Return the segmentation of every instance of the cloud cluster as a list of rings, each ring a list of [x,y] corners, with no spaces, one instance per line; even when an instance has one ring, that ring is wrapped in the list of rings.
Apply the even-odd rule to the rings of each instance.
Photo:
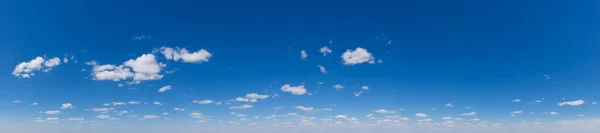
[[[341,57],[343,60],[343,64],[346,65],[354,65],[368,62],[372,64],[375,63],[373,55],[366,50],[366,49],[358,47],[354,50],[349,49],[345,52],[343,53]]]
[[[161,79],[164,75],[159,74],[164,66],[165,67],[167,66],[162,63],[156,61],[156,57],[152,54],[144,54],[136,59],[131,59],[125,62],[121,65],[106,64],[104,65],[98,65],[95,61],[91,62],[86,62],[86,64],[93,66],[92,74],[93,80],[104,80],[119,81],[129,79],[131,78],[133,81],[127,83],[136,84],[146,80],[157,80]]]
[[[212,55],[210,52],[204,49],[201,49],[195,52],[191,52],[184,48],[180,48],[176,47],[176,48],[165,47],[161,47],[160,49],[160,53],[162,53],[166,59],[171,60],[178,61],[182,61],[188,63],[197,63],[208,62]]]
[[[303,85],[296,86],[294,87],[288,84],[286,84],[282,86],[281,89],[284,92],[288,92],[293,94],[294,95],[303,95],[307,93],[307,92]]]
[[[17,77],[24,78],[29,78],[33,76],[35,76],[35,71],[49,72],[49,71],[53,70],[53,68],[61,64],[61,59],[57,57],[46,59],[43,57],[39,57],[39,56],[35,58],[28,62],[23,62],[17,65],[11,74]]]

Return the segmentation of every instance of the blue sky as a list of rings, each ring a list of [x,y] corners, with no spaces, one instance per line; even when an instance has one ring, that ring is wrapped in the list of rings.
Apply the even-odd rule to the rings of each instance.
[[[598,123],[600,94],[597,88],[599,81],[600,56],[596,50],[600,48],[600,19],[596,1],[476,1],[285,1],[184,1],[180,2],[164,1],[23,1],[0,1],[0,56],[5,57],[0,63],[0,127],[19,127],[6,130],[12,132],[35,132],[32,127],[58,132],[83,132],[102,127],[123,124],[159,131],[173,129],[153,125],[210,125],[214,130],[227,129],[260,131],[267,127],[282,130],[293,127],[333,125],[322,130],[343,132],[340,127],[348,126],[374,132],[387,132],[388,128],[400,128],[423,132],[444,131],[465,131],[471,128],[502,127],[500,131],[524,129],[549,130],[560,132],[554,124],[568,124],[559,126],[593,130],[598,128],[584,125]],[[191,132],[201,130],[190,127],[177,129]],[[168,86],[172,88],[160,93],[159,88]],[[235,110],[245,104],[247,108]],[[111,132],[107,129],[96,132]],[[335,89],[336,84],[344,87]],[[419,117],[419,113],[428,115]]]

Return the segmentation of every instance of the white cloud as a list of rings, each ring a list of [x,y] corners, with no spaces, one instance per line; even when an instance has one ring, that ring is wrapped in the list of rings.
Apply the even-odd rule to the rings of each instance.
[[[323,53],[323,56],[325,56],[329,53],[333,53],[331,52],[333,51],[326,46],[325,46],[321,48],[320,48],[319,52]]]
[[[12,103],[21,103],[21,101],[19,100],[16,100],[12,101]]]
[[[115,106],[126,105],[126,103],[124,102],[112,102],[112,105]]]
[[[180,48],[160,47],[160,52],[164,55],[166,59],[171,60],[178,61],[180,60],[187,63],[197,63],[208,62],[212,55],[211,53],[204,49],[201,49],[196,52],[189,53],[191,52],[184,48]]]
[[[544,74],[543,73],[543,77],[547,79],[550,79],[551,78],[550,75]]]
[[[141,118],[145,120],[146,119],[154,119],[159,118],[159,116],[153,115],[145,115]]]
[[[569,101],[558,103],[559,106],[569,105],[572,106],[577,106],[581,105],[585,103],[584,100],[578,100],[574,101]]]
[[[516,99],[512,100],[512,102],[521,102],[521,100],[519,99]]]
[[[110,110],[114,110],[114,108],[94,108],[90,111],[97,112],[106,112]]]
[[[60,119],[57,117],[50,117],[45,119],[47,121],[56,121]]]
[[[509,112],[514,115],[515,114],[522,114],[524,112],[522,111],[511,111],[513,112]]]
[[[253,105],[248,104],[244,104],[240,106],[231,106],[230,109],[246,109],[253,108]]]
[[[476,115],[476,112],[467,112],[469,113],[464,113],[460,115],[462,116],[472,116]]]
[[[301,110],[305,112],[313,112],[314,110],[314,108],[312,107],[296,106],[295,108]]]
[[[333,86],[334,89],[339,90],[344,88],[345,87],[339,84],[337,84]]]
[[[317,65],[317,66],[319,69],[321,73],[326,74],[327,72],[326,68],[325,67],[321,65]]]
[[[211,100],[201,100],[203,101],[199,101],[198,104],[210,104],[215,102]]]
[[[392,114],[396,113],[396,110],[391,110],[382,109],[374,111],[377,113],[384,114]]]
[[[42,112],[40,112],[44,114],[53,115],[60,114],[61,111],[59,110],[47,110],[49,111]]]
[[[133,105],[140,104],[140,102],[138,101],[129,101],[128,104]]]
[[[424,118],[429,117],[425,114],[421,113],[416,113],[415,116],[418,117]]]
[[[68,118],[68,120],[73,121],[82,121],[86,119],[82,118]]]
[[[70,103],[66,103],[62,104],[62,105],[60,109],[73,109],[74,108],[72,104]]]
[[[170,86],[163,86],[165,87],[161,87],[158,91],[159,92],[164,92],[168,90],[171,90],[173,88]]]
[[[367,91],[365,90],[369,90],[369,87],[367,86],[362,86],[361,89]]]
[[[37,106],[39,104],[37,103],[33,103],[29,105],[33,106]]]
[[[134,35],[133,40],[140,40],[149,39],[152,37],[150,36],[138,35],[140,36],[135,36]]]
[[[61,62],[60,58],[56,57],[51,58],[47,60],[42,57],[39,57],[39,56],[28,62],[22,62],[16,66],[12,73],[14,76],[22,78],[30,78],[30,77],[35,75],[34,71],[40,71],[47,72],[51,71],[54,67],[59,66]]]
[[[301,50],[300,55],[301,53],[301,58],[304,59],[305,59],[307,58],[307,54],[305,50]]]
[[[453,118],[449,117],[442,117],[443,120],[451,120]]]
[[[354,65],[363,63],[368,62],[373,62],[374,64],[374,58],[372,54],[370,53],[365,49],[359,47],[354,50],[349,49],[345,52],[343,53],[341,57],[343,60],[343,64],[346,65]]]
[[[108,115],[99,115],[94,117],[97,117],[95,118],[104,119],[108,119],[111,117]]]
[[[286,84],[281,87],[281,90],[285,92],[289,92],[293,94],[294,95],[302,95],[306,94],[306,90],[303,85],[301,85],[293,87],[288,84]]]
[[[153,103],[153,104],[157,105],[161,105],[163,104],[157,101],[156,101],[154,102]]]
[[[322,108],[317,110],[324,111],[332,111],[334,109],[328,108]]]
[[[448,107],[455,107],[450,103],[449,103],[444,106]]]
[[[123,65],[112,65],[114,64],[99,65],[95,62],[86,62],[86,64],[94,66],[92,75],[94,80],[107,80],[118,81],[127,79],[131,78],[134,80],[129,84],[136,84],[146,80],[159,80],[164,76],[159,74],[162,68],[166,66],[165,64],[157,62],[155,56],[152,54],[145,54],[135,59],[131,59],[123,63]]]
[[[347,119],[348,117],[344,115],[340,115],[342,114],[335,116],[335,118],[342,119]]]
[[[550,115],[558,115],[558,113],[556,112],[549,112]]]
[[[256,93],[249,93],[251,94],[246,94],[246,96],[244,96],[248,99],[252,99],[250,100],[255,99],[266,99],[270,96],[266,95],[260,95]]]
[[[96,66],[97,65],[97,61],[93,60],[92,61],[84,62],[84,64],[92,66]]]
[[[191,114],[190,112],[190,116],[193,118],[199,119],[203,119],[204,117],[204,115],[200,113],[196,112],[192,112]]]
[[[179,111],[185,111],[185,109],[181,108],[175,108],[172,110]]]
[[[167,112],[165,112],[161,115],[165,115],[166,116],[170,114]]]

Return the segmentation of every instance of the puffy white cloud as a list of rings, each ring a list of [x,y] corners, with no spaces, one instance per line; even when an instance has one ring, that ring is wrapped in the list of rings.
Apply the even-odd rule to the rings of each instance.
[[[361,89],[367,91],[365,90],[369,90],[369,87],[367,86],[362,86]]]
[[[521,100],[519,99],[516,99],[512,100],[512,102],[521,102]]]
[[[138,101],[129,101],[128,104],[133,105],[140,104],[140,102]]]
[[[476,115],[476,112],[467,112],[469,113],[464,113],[460,115],[462,116],[472,116]]]
[[[82,118],[68,118],[68,120],[73,121],[82,121],[86,119]]]
[[[266,95],[260,95],[256,93],[249,93],[251,94],[247,94],[245,97],[245,98],[250,99],[266,99],[270,96]]]
[[[285,115],[290,116],[298,116],[298,114],[296,113],[288,113]]]
[[[37,103],[33,103],[29,105],[33,106],[37,106],[39,104]]]
[[[396,113],[396,110],[391,110],[382,109],[374,111],[377,113],[386,114],[392,114]]]
[[[61,111],[59,110],[50,110],[43,112],[39,112],[44,114],[53,115],[60,114]]]
[[[185,111],[185,109],[181,108],[175,108],[172,110],[179,111]]]
[[[154,119],[159,118],[159,116],[153,115],[145,115],[141,118],[145,120],[146,119]]]
[[[12,73],[14,76],[22,78],[30,78],[30,77],[35,75],[34,71],[39,71],[48,72],[52,70],[55,67],[61,64],[61,62],[60,58],[56,57],[51,58],[47,60],[42,57],[39,57],[39,56],[28,62],[22,62],[16,66]]]
[[[198,104],[210,104],[215,102],[211,100],[201,100],[203,101],[199,101]]]
[[[135,59],[131,59],[123,63],[123,65],[112,65],[114,64],[99,65],[95,62],[86,62],[86,64],[95,66],[93,68],[92,75],[94,80],[107,80],[118,81],[127,79],[131,78],[134,80],[129,84],[136,84],[146,80],[157,80],[161,79],[164,75],[159,74],[162,68],[166,66],[165,64],[157,62],[155,56],[152,54],[145,54]]]
[[[191,52],[184,48],[180,48],[160,47],[160,52],[164,55],[166,59],[177,61],[181,60],[182,61],[188,63],[197,63],[208,62],[212,55],[211,53],[204,49],[201,49],[196,52],[189,53]]]
[[[313,112],[314,110],[314,108],[312,107],[296,106],[295,108],[301,110],[305,112]]]
[[[253,105],[248,104],[244,104],[240,106],[231,106],[230,109],[246,109],[253,108]]]
[[[108,115],[99,115],[94,117],[97,117],[95,118],[104,119],[108,119],[111,117]]]
[[[286,84],[281,87],[281,90],[285,92],[289,92],[295,95],[302,95],[306,94],[307,91],[306,90],[303,85],[301,85],[293,87],[288,84]]]
[[[343,119],[347,119],[348,117],[344,115],[340,115],[342,114],[334,116],[334,118]]]
[[[112,102],[112,105],[115,106],[126,105],[126,103],[124,102]]]
[[[455,107],[450,103],[449,103],[444,106],[448,107]]]
[[[374,63],[374,56],[365,49],[359,47],[354,50],[349,49],[345,52],[343,53],[341,57],[343,60],[343,64],[346,65],[354,65],[363,63],[367,62],[371,62]]]
[[[558,115],[558,113],[556,112],[549,112],[550,115]]]
[[[165,87],[161,87],[158,91],[159,92],[164,92],[168,90],[171,90],[173,88],[170,86],[163,86]]]
[[[573,106],[577,106],[581,105],[585,103],[584,100],[577,100],[575,101],[567,101],[559,103],[557,104],[560,106],[568,105]]]
[[[301,58],[304,59],[305,59],[307,58],[307,54],[305,50],[301,50],[300,55],[301,53]]]
[[[199,119],[203,119],[204,117],[204,115],[200,113],[196,112],[192,112],[191,114],[190,112],[190,116],[193,118]]]
[[[73,109],[74,108],[72,104],[70,103],[66,103],[62,104],[62,105],[60,109]]]
[[[425,114],[421,113],[416,113],[415,116],[418,117],[424,118],[429,117]]]
[[[323,56],[325,56],[329,53],[333,53],[331,52],[333,51],[326,46],[325,46],[321,48],[320,48],[319,52],[323,53]]]
[[[21,103],[21,101],[19,100],[16,100],[12,101],[12,103]]]
[[[157,105],[161,105],[163,104],[157,101],[156,101],[154,102],[153,103],[153,104]]]
[[[57,117],[50,117],[45,119],[47,121],[56,121],[60,119]]]
[[[513,112],[509,112],[514,115],[515,114],[522,114],[524,112],[522,111],[511,111]]]
[[[334,89],[339,90],[344,88],[345,87],[339,84],[337,84],[333,86]]]
[[[319,69],[321,73],[326,74],[327,72],[326,68],[325,67],[321,65],[317,65],[317,66]]]

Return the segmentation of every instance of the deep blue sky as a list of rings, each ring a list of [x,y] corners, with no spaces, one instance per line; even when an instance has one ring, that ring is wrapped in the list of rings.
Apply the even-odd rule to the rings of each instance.
[[[64,103],[72,103],[77,111],[62,111],[60,118],[79,117],[93,120],[96,114],[84,110],[98,107],[113,101],[137,101],[150,103],[136,108],[137,115],[151,114],[159,115],[163,112],[171,112],[174,107],[211,114],[216,119],[231,120],[227,106],[239,105],[204,106],[190,105],[191,100],[210,99],[216,101],[224,101],[252,93],[271,95],[269,99],[253,103],[254,108],[244,111],[251,116],[267,116],[272,114],[271,107],[286,106],[286,112],[301,112],[293,106],[308,106],[316,108],[333,108],[332,112],[314,113],[307,116],[329,117],[339,114],[361,117],[378,109],[397,110],[404,108],[399,114],[411,117],[420,112],[426,113],[437,120],[443,116],[457,116],[462,113],[476,111],[478,118],[489,120],[508,120],[561,119],[576,118],[579,113],[591,118],[598,116],[598,106],[590,103],[600,100],[599,86],[600,50],[600,13],[597,7],[600,2],[591,0],[568,1],[550,0],[509,0],[497,1],[463,0],[458,1],[428,0],[393,1],[389,0],[291,1],[262,0],[246,1],[157,1],[149,0],[113,1],[84,1],[80,0],[52,1],[0,1],[0,56],[5,58],[0,63],[0,119],[24,122],[47,117],[36,112],[57,109]],[[139,84],[117,86],[120,82],[91,80],[92,67],[83,63],[94,60],[101,64],[120,64],[130,59],[134,59],[163,46],[185,48],[193,52],[204,48],[213,54],[208,63],[185,63],[168,60],[159,53],[153,53],[159,61],[168,65],[160,72],[166,76],[159,80],[144,81]],[[63,63],[49,72],[36,72],[32,78],[20,78],[10,74],[20,62],[28,62],[36,57],[69,57],[74,55],[76,62]],[[353,50],[358,47],[365,48],[384,63],[344,65],[340,57],[348,48]],[[279,90],[284,83],[296,86],[304,84],[310,95],[298,96]],[[585,104],[575,107],[557,106],[558,102],[585,99]],[[534,112],[541,115],[525,115],[520,118],[508,117],[510,111]],[[361,86],[369,86],[370,90],[357,98],[353,93],[360,91]],[[325,56],[317,50],[326,45],[334,52]],[[178,115],[172,112],[173,119],[188,119],[189,112]],[[174,88],[164,93],[157,93],[158,88],[169,85]],[[540,114],[553,111],[560,112],[559,116],[551,117]],[[315,65],[324,65],[329,73],[322,74]],[[167,103],[162,107],[151,106],[153,100]],[[308,57],[301,60],[300,50],[306,50]],[[336,84],[344,85],[344,89],[336,90],[331,87]],[[447,102],[455,105],[453,109],[444,109]],[[132,39],[141,35],[151,37],[139,40]],[[544,98],[543,102],[536,104],[527,103]],[[512,103],[512,99],[522,99],[522,103]],[[34,102],[40,103],[37,107],[29,107]],[[135,110],[126,106],[122,110]],[[164,73],[174,70],[173,75]],[[11,103],[18,99],[20,104]],[[279,97],[271,98],[276,93]]]

